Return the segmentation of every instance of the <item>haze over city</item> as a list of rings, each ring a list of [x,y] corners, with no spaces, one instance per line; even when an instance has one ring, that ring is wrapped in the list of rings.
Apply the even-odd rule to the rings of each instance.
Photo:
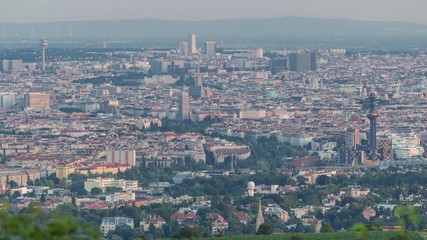
[[[427,2],[423,0],[293,0],[214,0],[155,0],[72,0],[2,0],[0,11],[0,22],[16,22],[25,23],[61,21],[98,20],[138,19],[198,20],[254,18],[269,18],[289,16],[328,18],[341,18],[359,20],[400,21],[427,24],[425,13]]]
[[[0,0],[0,239],[56,240],[61,239],[140,240],[171,239],[241,240],[427,240],[427,25],[426,0],[155,0]]]

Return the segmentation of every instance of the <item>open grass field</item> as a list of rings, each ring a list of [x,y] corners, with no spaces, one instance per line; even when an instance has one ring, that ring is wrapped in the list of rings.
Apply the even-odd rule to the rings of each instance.
[[[292,236],[297,235],[302,237],[302,239],[309,240],[357,240],[358,238],[357,233],[323,233],[319,234],[289,234],[277,235],[259,236],[253,235],[237,236],[218,238],[207,238],[210,240],[218,239],[225,240],[290,240]],[[367,240],[388,240],[395,236],[399,234],[396,232],[369,232]],[[410,240],[423,240],[427,239],[418,233],[412,232],[408,235]]]

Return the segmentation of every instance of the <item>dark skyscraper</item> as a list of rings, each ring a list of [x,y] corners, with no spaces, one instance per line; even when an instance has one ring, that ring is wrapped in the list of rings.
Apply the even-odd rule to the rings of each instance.
[[[199,73],[197,73],[195,77],[195,82],[193,86],[190,86],[189,93],[190,96],[193,97],[197,98],[200,97],[204,97],[204,90],[203,86],[202,75]]]
[[[270,63],[270,70],[272,74],[276,74],[282,72],[282,71],[286,71],[288,68],[288,61],[286,58],[282,57],[283,58],[273,58],[271,59],[269,65]]]
[[[315,52],[311,52],[310,55],[310,70],[312,71],[316,71],[317,69],[317,53]]]
[[[369,160],[374,161],[378,160],[377,159],[376,137],[376,119],[378,118],[379,114],[376,108],[377,106],[377,101],[376,103],[377,97],[377,93],[372,91],[369,95],[370,103],[370,109],[368,115],[367,113],[367,117],[370,121],[369,143],[369,149],[370,153],[369,156]]]
[[[316,54],[315,52],[299,52],[295,53],[290,53],[289,56],[289,65],[290,71],[302,72],[307,71],[316,71],[317,67],[317,63]]]
[[[189,120],[190,116],[190,111],[189,94],[186,92],[184,91],[180,94],[179,99],[179,105],[178,120],[180,121],[184,121]]]

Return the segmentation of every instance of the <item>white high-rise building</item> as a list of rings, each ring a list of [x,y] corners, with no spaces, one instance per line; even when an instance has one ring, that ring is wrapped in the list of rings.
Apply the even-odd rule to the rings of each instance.
[[[0,93],[0,109],[5,109],[9,108],[15,104],[15,94],[11,93]]]
[[[410,158],[421,155],[424,151],[423,147],[421,146],[421,142],[419,136],[416,134],[412,132],[413,133],[403,134],[397,134],[393,133],[392,136],[392,146],[394,150],[397,159],[405,159]]]
[[[194,34],[190,34],[189,37],[189,42],[188,40],[189,46],[189,52],[190,54],[194,54],[198,52],[197,47],[197,36]]]
[[[136,151],[134,150],[114,150],[111,149],[107,150],[107,162],[111,163],[128,164],[126,165],[136,166]]]

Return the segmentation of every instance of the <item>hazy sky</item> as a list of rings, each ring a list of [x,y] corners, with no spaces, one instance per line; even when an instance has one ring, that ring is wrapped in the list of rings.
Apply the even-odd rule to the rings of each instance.
[[[33,22],[67,20],[92,20],[115,19],[141,19],[145,18],[191,20],[221,19],[228,18],[260,18],[290,16],[297,16],[331,18],[340,18],[370,20],[387,20],[413,22],[427,24],[427,0],[0,0],[0,22]]]

